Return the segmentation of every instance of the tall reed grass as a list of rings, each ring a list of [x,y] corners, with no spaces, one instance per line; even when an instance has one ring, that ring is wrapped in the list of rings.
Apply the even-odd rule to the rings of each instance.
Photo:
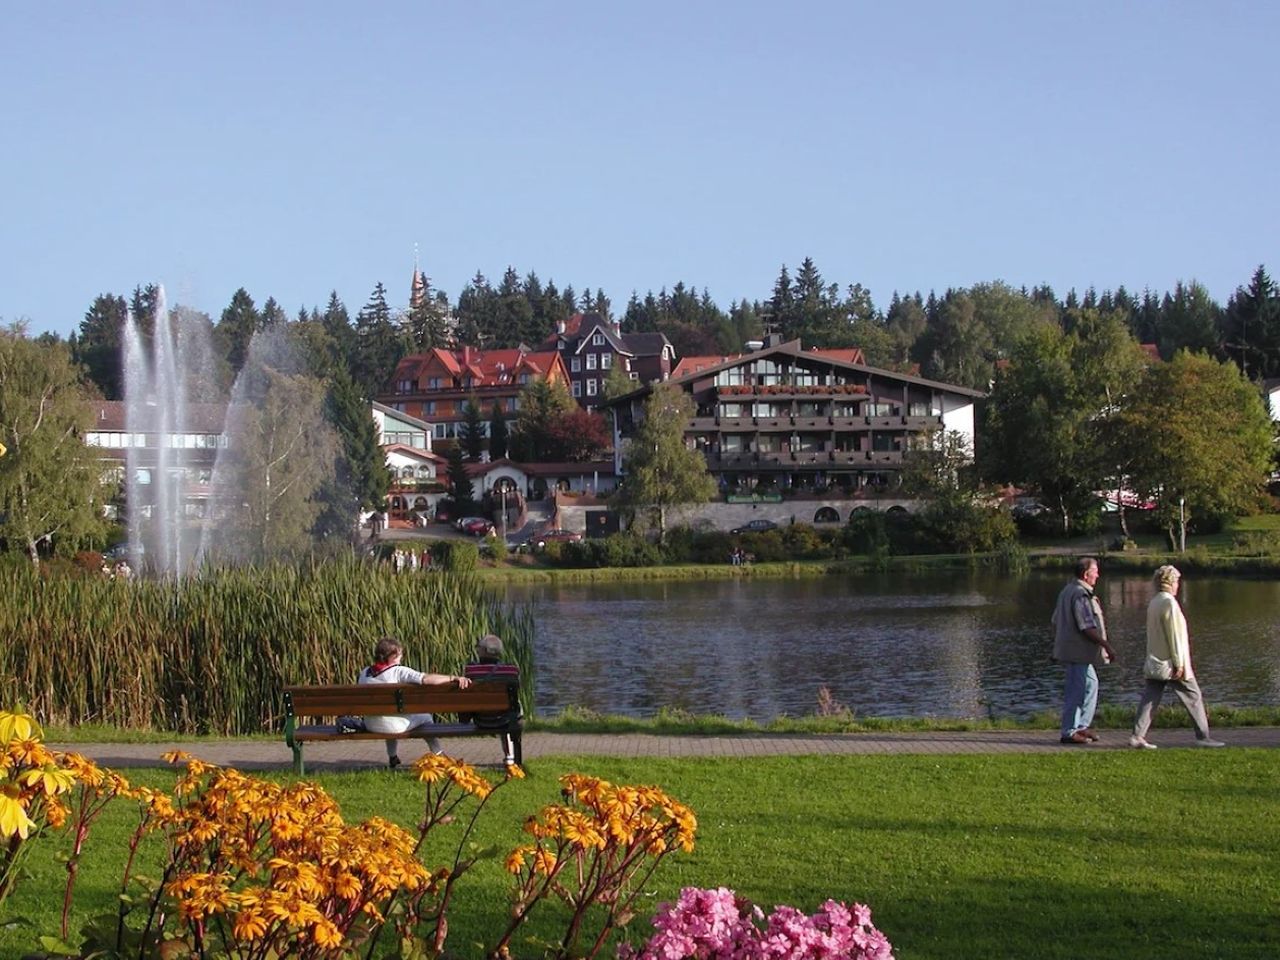
[[[24,705],[44,722],[58,724],[103,723],[133,729],[235,735],[280,729],[282,721],[281,687],[291,684],[351,683],[369,659],[375,641],[383,635],[397,636],[406,644],[405,664],[432,671],[460,673],[478,637],[490,631],[504,638],[508,659],[521,666],[525,714],[533,716],[532,613],[500,603],[475,578],[434,573],[391,575],[383,568],[353,559],[304,564],[211,570],[190,580],[128,581],[99,578],[44,578],[28,565],[6,565],[0,572],[0,703]]]

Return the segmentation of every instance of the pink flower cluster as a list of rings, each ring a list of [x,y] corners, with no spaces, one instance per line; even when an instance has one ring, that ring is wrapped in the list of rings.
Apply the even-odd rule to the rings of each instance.
[[[811,917],[791,906],[778,906],[766,920],[761,909],[727,888],[710,889],[684,888],[677,904],[662,904],[653,922],[656,931],[640,952],[625,944],[618,951],[619,960],[893,960],[891,944],[872,923],[869,907],[857,903],[852,908],[830,899]]]

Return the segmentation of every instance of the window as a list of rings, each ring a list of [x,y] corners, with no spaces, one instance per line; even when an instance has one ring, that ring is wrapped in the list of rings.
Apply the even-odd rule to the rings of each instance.
[[[888,403],[874,402],[868,402],[865,407],[867,416],[883,417],[892,415],[893,411],[892,405]]]
[[[602,346],[605,342],[605,338],[603,334],[598,332],[593,335],[591,343],[595,346]]]
[[[530,377],[529,373],[522,373],[519,378],[519,382],[521,385],[525,385],[529,383]]]
[[[586,380],[586,390],[587,396],[597,396],[597,388],[598,382],[595,378]]]
[[[587,370],[597,370],[597,362],[598,358],[596,354],[586,354],[586,366]]]
[[[135,479],[138,484],[147,485],[151,483],[151,471],[145,468],[141,468],[135,471]]]
[[[572,381],[571,388],[572,396],[576,398],[581,396],[581,389],[582,385],[580,381]]]
[[[633,371],[628,374],[629,379],[634,381],[638,380],[638,373]]]
[[[432,415],[436,413],[436,401],[428,401],[423,404],[423,413],[427,415]]]
[[[604,370],[608,370],[612,368],[613,354],[609,353],[601,354],[600,361],[600,367]]]
[[[441,389],[441,378],[437,377],[431,377],[427,379],[427,389],[432,390]]]
[[[407,393],[412,392],[413,386],[413,381],[410,379],[402,379],[397,382],[397,392],[402,393]]]
[[[931,415],[930,405],[927,402],[919,403],[909,403],[909,415],[913,417],[926,417]]]
[[[506,398],[506,412],[514,412],[518,410],[519,406],[518,398],[514,397]]]
[[[571,372],[580,372],[581,368],[581,358],[576,356],[571,359]]]

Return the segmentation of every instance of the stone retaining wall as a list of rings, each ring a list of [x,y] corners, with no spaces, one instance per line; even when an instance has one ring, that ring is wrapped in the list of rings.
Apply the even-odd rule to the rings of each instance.
[[[805,523],[821,527],[834,527],[846,524],[855,510],[888,511],[892,509],[913,513],[919,509],[921,503],[914,499],[885,498],[877,499],[843,499],[826,500],[789,500],[778,503],[711,503],[685,506],[668,510],[667,527],[685,526],[726,531],[746,524],[755,519],[767,519],[783,527],[792,523]],[[559,507],[559,528],[585,533],[588,511],[608,509],[603,505],[580,506],[561,503]],[[816,519],[820,511],[832,511],[835,518],[822,523]]]

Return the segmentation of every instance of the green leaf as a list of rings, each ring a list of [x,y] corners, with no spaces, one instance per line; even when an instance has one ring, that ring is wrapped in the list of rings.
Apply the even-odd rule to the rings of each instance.
[[[79,949],[68,944],[59,938],[50,936],[40,936],[39,941],[42,947],[47,953],[59,956],[79,957],[82,953]]]

